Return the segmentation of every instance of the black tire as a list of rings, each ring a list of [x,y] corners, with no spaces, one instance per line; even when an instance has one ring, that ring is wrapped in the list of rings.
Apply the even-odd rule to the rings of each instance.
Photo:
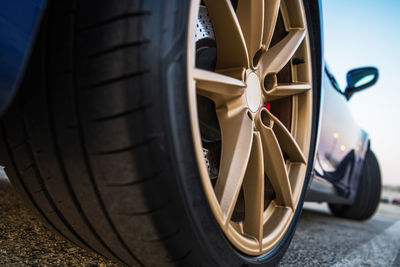
[[[356,220],[366,220],[372,217],[376,210],[380,201],[381,193],[381,175],[378,161],[374,153],[369,149],[366,154],[361,176],[360,177],[359,183],[355,200],[354,204],[350,205],[333,204],[329,204],[330,211],[336,216]]]
[[[257,258],[250,258],[238,253],[226,239],[215,220],[203,191],[193,150],[186,91],[186,30],[189,1],[80,0],[50,1],[39,37],[18,96],[1,121],[0,160],[12,182],[22,193],[38,214],[52,229],[77,245],[97,252],[107,257],[129,265],[164,266],[179,264],[185,266],[245,266],[277,263],[287,248],[294,233],[311,171],[309,167],[298,210],[286,235],[271,253]],[[314,158],[318,112],[319,90],[314,90],[313,129],[309,163]],[[320,50],[313,43],[313,71],[320,74]],[[315,75],[313,84],[320,85],[319,75]],[[311,32],[310,40],[318,40],[318,36]],[[308,15],[310,7],[306,4]]]

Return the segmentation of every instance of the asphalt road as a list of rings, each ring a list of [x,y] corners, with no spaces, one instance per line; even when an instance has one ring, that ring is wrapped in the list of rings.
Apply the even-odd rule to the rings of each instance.
[[[304,267],[313,266],[400,266],[400,207],[389,204],[380,204],[378,211],[372,219],[364,222],[357,222],[333,217],[329,212],[326,204],[306,203],[296,232],[292,242],[288,250],[281,263],[281,266],[300,266]]]
[[[364,222],[356,222],[336,218],[330,215],[325,205],[312,203],[307,203],[291,245],[280,265],[287,266],[400,266],[400,207],[387,204],[381,204],[377,213],[371,220]],[[7,181],[0,179],[0,266],[7,266],[46,266],[62,265],[67,266],[120,266],[115,263],[107,260],[102,257],[74,246],[51,232],[27,209]]]

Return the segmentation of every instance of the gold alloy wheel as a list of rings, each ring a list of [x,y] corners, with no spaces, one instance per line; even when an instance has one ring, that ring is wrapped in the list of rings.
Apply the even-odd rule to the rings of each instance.
[[[199,12],[200,0],[192,0],[189,19],[187,58],[188,74],[188,91],[192,131],[196,156],[205,193],[215,218],[228,239],[237,249],[246,254],[256,256],[270,251],[282,238],[289,226],[297,207],[304,184],[311,137],[312,89],[310,48],[305,14],[302,0],[239,0],[235,8],[229,0],[212,0],[204,1],[210,17],[215,37],[217,59],[215,72],[196,68],[196,55],[195,30]],[[221,144],[218,175],[215,182],[211,180],[204,158],[197,104],[197,94],[213,100],[220,128]],[[233,219],[234,214],[242,214],[239,219]]]

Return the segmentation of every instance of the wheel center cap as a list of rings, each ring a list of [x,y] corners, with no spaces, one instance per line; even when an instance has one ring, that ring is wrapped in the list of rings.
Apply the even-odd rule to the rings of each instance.
[[[262,104],[262,93],[260,81],[256,73],[252,72],[248,75],[247,80],[246,98],[248,107],[250,111],[254,113],[258,111]]]

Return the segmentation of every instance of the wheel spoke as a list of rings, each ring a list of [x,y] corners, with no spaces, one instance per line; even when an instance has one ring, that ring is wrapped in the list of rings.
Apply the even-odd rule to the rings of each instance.
[[[240,0],[236,12],[246,43],[249,57],[252,58],[256,53],[260,49],[263,35],[264,9],[264,0]]]
[[[246,69],[243,67],[239,67],[237,68],[219,69],[218,72],[219,74],[228,76],[242,81],[246,78],[245,77]]]
[[[262,43],[264,45],[265,49],[268,49],[271,42],[272,38],[275,28],[278,15],[279,14],[280,0],[266,0],[264,8],[264,27]]]
[[[249,65],[247,50],[245,40],[238,20],[230,0],[205,0],[206,4],[213,26],[214,32],[216,37],[217,55],[218,53],[217,64],[217,69],[221,69],[241,66],[247,68]]]
[[[289,207],[294,209],[293,198],[291,187],[284,159],[279,145],[278,140],[272,128],[274,125],[274,121],[267,116],[263,117],[265,113],[258,117],[257,122],[258,127],[257,127],[260,132],[263,146],[264,166],[265,171],[273,187],[276,194],[276,200],[277,204]]]
[[[303,153],[294,137],[292,135],[283,124],[283,123],[279,121],[279,119],[274,116],[267,110],[264,111],[268,113],[269,119],[270,117],[273,121],[273,131],[278,141],[280,146],[284,152],[288,155],[291,162],[306,163],[306,160]]]
[[[277,231],[279,232],[289,222],[288,218],[293,214],[294,210],[290,209],[292,208],[282,206],[277,203],[273,200],[269,205],[265,212],[264,225],[263,232],[265,236],[267,236],[266,240],[268,243],[268,238],[269,240],[271,234]]]
[[[272,90],[268,91],[268,100],[274,100],[303,93],[311,89],[311,84],[307,83],[293,83],[291,84],[279,84],[275,87]]]
[[[253,133],[253,121],[248,117],[246,109],[242,109],[239,113],[229,118],[227,112],[218,109],[217,113],[221,128],[222,142],[220,169],[217,181],[215,187],[215,193],[220,205],[222,211],[225,217],[225,222],[229,221],[233,211],[243,180],[247,166],[252,145]]]
[[[265,76],[270,73],[278,73],[289,61],[300,45],[304,38],[307,30],[294,30],[289,32],[287,36],[278,43],[268,50],[263,53],[260,60],[260,67],[262,76]]]
[[[245,217],[243,225],[244,232],[256,238],[261,243],[263,236],[263,223],[264,201],[264,167],[262,146],[261,139],[259,132],[255,132],[253,138],[253,144],[248,165],[243,183],[243,187],[245,203]]]
[[[199,94],[212,98],[216,95],[223,96],[239,96],[243,94],[246,86],[245,83],[237,79],[228,76],[205,70],[194,68],[193,71],[193,76],[196,81],[196,85]]]

